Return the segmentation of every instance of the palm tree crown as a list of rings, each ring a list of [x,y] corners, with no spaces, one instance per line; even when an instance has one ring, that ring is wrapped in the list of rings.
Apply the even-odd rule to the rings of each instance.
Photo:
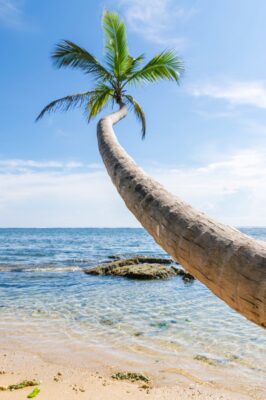
[[[36,120],[40,119],[48,112],[55,111],[60,109],[65,111],[78,106],[84,106],[88,120],[89,121],[99,113],[108,103],[119,104],[125,103],[133,109],[142,126],[142,137],[145,138],[146,127],[145,115],[140,105],[126,90],[126,85],[150,82],[154,82],[165,79],[179,82],[183,67],[182,63],[180,59],[173,50],[168,51],[166,50],[154,56],[146,65],[142,66],[144,58],[143,54],[135,58],[130,55],[128,49],[125,25],[116,13],[105,11],[102,19],[102,23],[105,39],[105,65],[102,65],[93,55],[69,40],[64,40],[57,45],[52,55],[53,62],[58,68],[65,67],[69,67],[81,69],[85,74],[89,74],[94,78],[95,85],[92,90],[70,95],[53,101],[44,108],[38,116]]]

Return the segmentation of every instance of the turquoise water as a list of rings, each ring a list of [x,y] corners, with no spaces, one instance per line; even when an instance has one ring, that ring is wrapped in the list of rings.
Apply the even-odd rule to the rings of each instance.
[[[0,229],[0,346],[16,345],[26,349],[50,352],[55,355],[69,353],[73,359],[88,361],[91,350],[123,359],[162,371],[180,368],[204,380],[204,368],[216,381],[223,382],[224,373],[230,372],[230,377],[261,391],[266,378],[266,340],[265,331],[246,320],[228,307],[197,281],[187,284],[178,277],[164,281],[136,281],[113,277],[101,277],[85,275],[81,270],[105,261],[112,255],[126,256],[137,255],[167,256],[143,229]],[[266,229],[247,228],[242,231],[261,240],[266,240]]]

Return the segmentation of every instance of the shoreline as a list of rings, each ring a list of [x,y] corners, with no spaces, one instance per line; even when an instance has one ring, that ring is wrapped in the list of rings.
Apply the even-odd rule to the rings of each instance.
[[[147,384],[141,381],[135,383],[112,379],[112,375],[116,372],[126,372],[122,367],[119,371],[117,366],[109,366],[108,362],[92,366],[90,365],[80,367],[62,362],[44,359],[40,354],[16,349],[11,350],[0,347],[0,386],[7,386],[11,384],[16,384],[24,380],[36,380],[40,382],[39,387],[41,391],[36,398],[43,399],[56,400],[60,399],[69,400],[76,399],[78,395],[81,399],[92,400],[147,399],[168,399],[175,400],[180,399],[184,400],[195,399],[239,400],[256,399],[264,399],[257,394],[245,393],[237,383],[229,390],[214,382],[210,381],[206,382],[193,380],[193,375],[182,376],[182,370],[176,369],[176,379],[170,383],[159,382],[154,374],[149,374],[151,381]],[[33,388],[30,387],[13,391],[1,391],[1,400],[19,400],[31,393]],[[133,366],[128,365],[127,372],[137,372]],[[147,371],[144,372],[147,377]]]

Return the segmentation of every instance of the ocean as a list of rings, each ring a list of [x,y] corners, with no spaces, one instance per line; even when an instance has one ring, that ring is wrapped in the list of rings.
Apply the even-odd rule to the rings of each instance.
[[[186,283],[179,277],[161,281],[138,281],[116,277],[87,276],[83,270],[108,260],[110,256],[127,257],[137,255],[167,257],[165,253],[143,229],[0,229],[0,348],[19,348],[48,357],[62,359],[70,357],[72,362],[83,364],[101,360],[126,368],[128,363],[136,368],[155,373],[171,380],[181,376],[185,379],[190,377],[208,382],[212,380],[226,387],[236,379],[258,398],[264,387],[266,378],[266,335],[264,330],[237,314],[198,281]],[[243,232],[258,239],[266,240],[266,228],[244,228]]]

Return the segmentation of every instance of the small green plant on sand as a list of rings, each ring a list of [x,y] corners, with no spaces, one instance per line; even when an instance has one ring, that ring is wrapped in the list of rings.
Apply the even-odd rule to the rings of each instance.
[[[37,387],[26,397],[28,398],[30,398],[28,399],[34,398],[40,393],[40,389]]]

